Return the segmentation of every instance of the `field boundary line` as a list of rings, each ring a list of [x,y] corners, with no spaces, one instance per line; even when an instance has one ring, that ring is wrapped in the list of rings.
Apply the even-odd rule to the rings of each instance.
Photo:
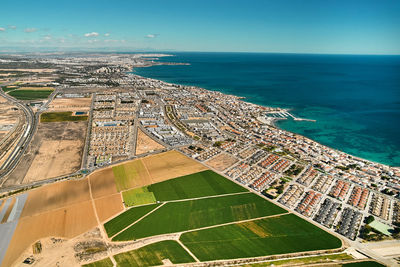
[[[199,200],[211,198],[215,198],[228,196],[235,195],[248,194],[252,194],[254,193],[248,191],[246,192],[228,193],[227,194],[215,195],[200,197],[195,198],[181,199],[176,200],[158,201],[163,203],[182,202],[195,200]]]
[[[112,236],[110,237],[110,241],[113,242],[112,239],[112,238],[116,236],[127,229],[128,228],[140,221],[152,213],[166,204],[168,202],[165,202],[163,203],[146,214],[130,224],[124,228],[123,229]]]
[[[154,184],[153,178],[152,177],[145,163],[142,158],[140,160],[143,165],[145,168],[149,176],[151,182],[150,186],[152,184]]]
[[[236,224],[253,221],[258,220],[266,219],[276,217],[278,217],[291,214],[290,212],[285,212],[287,213],[284,213],[272,215],[265,216],[254,218],[244,220],[236,221],[220,224],[209,226],[193,229],[188,230],[180,232],[181,234],[198,231],[208,229],[224,226],[229,225]]]
[[[182,247],[182,248],[186,250],[189,254],[190,255],[191,255],[196,262],[201,262],[186,246],[181,242],[179,238],[176,240]]]
[[[98,227],[100,231],[102,238],[103,239],[107,241],[107,235],[105,232],[105,230],[102,223],[101,223],[99,218],[97,212],[95,201],[92,194],[91,184],[90,179],[86,179],[88,180],[89,192],[90,199],[91,201],[94,214],[97,221]],[[117,263],[110,251],[108,245],[107,248],[107,254],[110,258],[113,264],[113,267],[117,266]]]

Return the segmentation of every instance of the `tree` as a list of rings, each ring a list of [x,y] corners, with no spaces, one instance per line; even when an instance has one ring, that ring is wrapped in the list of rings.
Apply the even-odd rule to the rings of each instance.
[[[368,224],[372,223],[375,219],[374,216],[371,215],[366,218],[366,223]]]

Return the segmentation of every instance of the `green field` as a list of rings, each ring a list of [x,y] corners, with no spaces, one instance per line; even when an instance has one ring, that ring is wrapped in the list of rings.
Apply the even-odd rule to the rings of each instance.
[[[102,260],[101,260],[88,264],[83,265],[83,267],[113,267],[113,264],[110,258],[106,258]]]
[[[148,173],[144,165],[141,160],[135,160],[130,162],[112,167],[113,172],[115,179],[116,186],[118,191],[126,190],[132,188],[148,183],[152,180],[149,179]]]
[[[53,91],[54,90],[13,90],[15,91],[10,91],[8,94],[11,96],[15,97],[16,99],[23,100],[27,100],[44,99],[48,97]]]
[[[126,191],[123,191],[122,194],[124,202],[127,206],[131,206],[147,204],[156,203],[156,199],[153,193],[148,191],[147,187],[143,187],[141,188],[137,188]]]
[[[105,229],[109,237],[113,236],[114,235],[123,229],[143,216],[158,206],[160,206],[156,204],[151,205],[141,206],[134,208],[132,208],[119,215],[111,220],[104,224]]]
[[[40,122],[54,122],[73,121],[86,121],[88,118],[88,116],[72,116],[72,112],[47,112],[40,115]]]
[[[383,267],[386,265],[383,265],[375,261],[363,261],[361,262],[357,262],[344,264],[341,266],[350,267]]]
[[[3,86],[2,89],[5,93],[6,92],[18,89],[18,87],[13,86],[9,87],[7,86]]]
[[[162,201],[182,199],[193,198],[240,192],[246,192],[247,190],[241,186],[233,182],[210,170],[204,171],[184,176],[158,183],[148,186],[148,190],[153,193],[158,201]]]
[[[176,241],[168,240],[148,245],[139,249],[115,255],[114,257],[117,262],[118,266],[124,267],[135,266],[148,266],[163,265],[162,260],[167,259],[176,264],[194,262],[195,260],[189,255],[187,251],[182,248]]]
[[[203,261],[252,257],[317,250],[339,248],[342,244],[340,240],[332,235],[293,214],[280,216],[218,227],[185,233],[179,238],[183,243],[199,260]]]
[[[179,232],[209,226],[231,222],[285,213],[285,210],[262,198],[252,193],[244,193],[244,194],[216,197],[194,200],[171,202],[167,203],[126,230],[113,238],[113,241],[122,241],[138,239],[150,236]]]

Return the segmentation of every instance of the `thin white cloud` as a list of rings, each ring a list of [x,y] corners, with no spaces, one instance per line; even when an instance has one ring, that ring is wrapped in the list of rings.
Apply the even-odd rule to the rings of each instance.
[[[50,35],[46,35],[42,38],[45,40],[51,40],[52,38],[52,36]]]
[[[106,37],[110,36],[110,33],[105,33],[104,36],[106,36]]]
[[[26,28],[25,27],[24,32],[29,33],[35,32],[39,29],[33,28]]]
[[[95,32],[90,32],[92,33],[87,33],[83,35],[86,37],[95,37],[99,36],[99,33]]]
[[[0,27],[0,32],[4,32],[6,29],[2,27]]]
[[[15,25],[8,25],[8,28],[14,30],[17,28]]]
[[[96,43],[99,41],[96,39],[91,39],[87,41],[88,43],[93,44],[91,43]]]
[[[149,34],[144,37],[146,38],[155,38],[159,36],[159,34]]]

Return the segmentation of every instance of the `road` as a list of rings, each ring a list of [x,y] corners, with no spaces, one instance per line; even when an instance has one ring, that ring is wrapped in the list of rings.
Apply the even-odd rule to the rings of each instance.
[[[24,103],[19,101],[12,97],[6,94],[0,89],[0,95],[8,100],[14,104],[23,111],[26,117],[26,123],[24,131],[9,157],[6,160],[1,167],[0,182],[0,186],[2,186],[6,180],[7,175],[11,173],[18,164],[22,156],[26,150],[36,130],[37,124],[37,114],[36,116],[31,108]],[[2,84],[3,87],[13,82]]]

